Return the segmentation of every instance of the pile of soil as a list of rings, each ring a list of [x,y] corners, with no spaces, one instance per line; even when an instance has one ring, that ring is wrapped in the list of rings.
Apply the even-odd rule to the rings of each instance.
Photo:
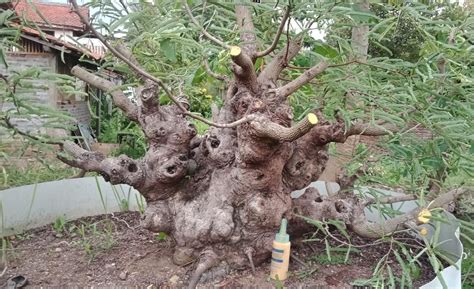
[[[175,266],[172,261],[173,241],[165,234],[154,234],[140,227],[139,223],[140,215],[136,212],[127,212],[84,218],[66,223],[59,221],[54,224],[31,230],[9,238],[7,253],[8,266],[5,274],[0,279],[0,288],[11,276],[24,275],[29,281],[29,285],[49,287],[93,286],[100,287],[108,286],[121,287],[131,286],[169,288],[185,287],[196,264],[190,264],[185,267]],[[370,278],[375,265],[390,249],[390,243],[385,243],[364,247],[357,253],[352,253],[349,264],[324,262],[325,242],[300,243],[295,241],[293,253],[296,257],[290,263],[290,278],[283,283],[286,288],[352,288],[351,283],[357,279]],[[270,263],[263,263],[253,275],[251,269],[228,272],[221,277],[212,278],[209,273],[205,281],[200,283],[198,287],[239,288],[271,288],[279,285],[268,279]],[[433,279],[435,275],[425,259],[420,259],[423,264],[419,278],[415,280],[415,288]],[[366,244],[370,241],[353,236],[353,244]],[[393,268],[399,268],[396,260],[392,255],[388,261]]]

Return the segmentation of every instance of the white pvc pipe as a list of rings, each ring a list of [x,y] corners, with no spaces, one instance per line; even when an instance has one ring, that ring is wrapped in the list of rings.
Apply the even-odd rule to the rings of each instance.
[[[58,217],[64,217],[67,221],[83,217],[115,212],[119,212],[127,206],[129,210],[137,210],[146,203],[136,190],[126,185],[119,185],[113,186],[101,177],[85,177],[87,178],[68,179],[12,188],[0,191],[0,236],[13,234],[25,230],[53,223]]]

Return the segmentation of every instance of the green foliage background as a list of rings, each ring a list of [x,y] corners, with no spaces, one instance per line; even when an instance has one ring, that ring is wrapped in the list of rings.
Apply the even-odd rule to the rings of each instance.
[[[463,185],[474,186],[474,59],[473,55],[474,27],[473,4],[468,0],[463,7],[443,1],[391,1],[371,3],[371,12],[360,11],[351,1],[294,1],[262,1],[258,3],[244,1],[253,10],[259,49],[267,47],[272,41],[277,29],[282,8],[291,6],[292,29],[283,34],[278,44],[279,49],[298,34],[304,34],[304,50],[289,64],[300,69],[286,69],[279,80],[283,84],[299,76],[305,68],[315,65],[322,59],[329,60],[331,67],[290,97],[296,121],[313,109],[319,109],[329,121],[339,117],[349,126],[356,121],[363,121],[377,126],[382,122],[402,128],[401,132],[390,134],[377,143],[377,150],[370,150],[362,143],[355,149],[356,155],[348,166],[349,171],[355,173],[362,169],[364,174],[357,185],[383,185],[416,194],[423,200],[428,193],[429,184],[435,183],[443,191]],[[207,58],[212,71],[231,76],[228,52],[201,36],[200,28],[191,22],[180,1],[156,0],[152,3],[140,1],[124,6],[109,0],[94,0],[89,3],[95,13],[95,24],[114,44],[125,42],[139,62],[152,74],[164,80],[177,95],[180,89],[188,96],[192,110],[210,118],[210,103],[222,104],[221,97],[225,92],[224,84],[208,75],[202,63]],[[66,117],[48,108],[22,99],[14,88],[28,88],[28,79],[41,77],[55,79],[66,91],[77,92],[72,77],[54,75],[32,69],[13,74],[7,80],[0,81],[1,102],[14,102],[17,109],[0,112],[1,126],[9,116],[27,118],[33,115],[42,115],[48,118],[47,125],[53,128],[64,127]],[[229,44],[238,45],[238,33],[234,12],[234,2],[187,0],[193,14],[203,28]],[[138,149],[122,147],[121,152],[138,158],[145,152],[146,142],[139,128],[129,123],[120,112],[113,110],[111,114],[103,113],[101,138],[105,141],[113,141],[119,132],[125,131],[137,134]],[[19,38],[19,30],[10,25],[16,18],[9,10],[0,10],[0,65],[7,65],[5,48],[16,44]],[[351,27],[366,24],[369,28],[369,57],[365,63],[353,63],[350,36]],[[122,74],[125,87],[138,87],[141,81],[127,67],[109,54],[99,65],[101,69],[108,69]],[[472,220],[472,197],[468,196],[461,204],[459,211],[468,220]],[[313,30],[326,30],[325,40],[319,40],[311,36]],[[256,69],[261,70],[270,60],[271,55],[256,62]],[[430,138],[420,138],[413,126],[431,134]],[[42,135],[39,140],[28,138],[33,143],[39,145],[50,138]],[[159,100],[164,104],[169,102],[162,92]],[[200,133],[206,132],[206,126],[199,125]],[[99,105],[91,99],[92,108]],[[13,135],[16,130],[8,128]]]

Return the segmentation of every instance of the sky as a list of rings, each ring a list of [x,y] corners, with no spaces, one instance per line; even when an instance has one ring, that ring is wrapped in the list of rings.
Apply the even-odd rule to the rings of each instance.
[[[326,34],[323,30],[319,30],[315,29],[310,32],[311,36],[314,38],[318,40],[323,40]],[[49,3],[60,3],[67,4],[69,0],[40,0],[38,1]],[[291,24],[290,22],[290,24],[294,30],[298,31],[299,27],[293,19]],[[465,0],[450,0],[451,3],[456,3],[456,2],[462,5],[464,4]],[[75,0],[81,5],[90,1],[91,0]]]

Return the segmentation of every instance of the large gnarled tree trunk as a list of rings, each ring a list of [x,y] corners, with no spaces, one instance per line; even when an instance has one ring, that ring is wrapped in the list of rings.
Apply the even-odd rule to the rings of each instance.
[[[69,141],[62,146],[70,157],[59,156],[64,162],[84,170],[98,172],[113,184],[125,183],[134,187],[145,197],[147,204],[143,225],[154,232],[166,232],[177,241],[173,260],[178,264],[186,264],[198,257],[200,261],[190,286],[195,286],[201,273],[222,259],[235,268],[247,267],[249,257],[256,265],[269,257],[275,232],[283,216],[294,222],[296,213],[317,219],[330,218],[343,220],[356,232],[367,237],[378,237],[394,231],[401,224],[413,220],[417,210],[399,218],[385,228],[368,222],[362,211],[372,200],[359,199],[348,193],[323,198],[314,190],[309,190],[298,200],[291,200],[290,191],[303,188],[318,179],[328,160],[327,145],[332,142],[343,142],[351,135],[382,135],[396,128],[379,129],[357,122],[347,129],[342,121],[332,123],[326,122],[316,110],[295,124],[287,97],[328,68],[329,64],[323,61],[303,73],[299,77],[280,87],[277,80],[281,72],[298,53],[302,46],[302,38],[293,38],[272,58],[257,76],[254,66],[255,60],[272,52],[276,45],[264,51],[258,52],[250,10],[245,6],[236,6],[236,15],[242,34],[240,47],[226,45],[204,32],[212,40],[228,48],[232,61],[233,80],[215,75],[226,81],[227,89],[221,108],[213,107],[213,117],[210,130],[203,136],[197,135],[195,127],[188,121],[190,117],[197,118],[188,111],[188,105],[185,97],[176,98],[166,89],[174,104],[160,106],[157,97],[159,87],[166,88],[162,82],[144,71],[125,48],[108,46],[112,53],[132,67],[143,80],[139,104],[133,104],[111,83],[79,67],[73,69],[73,74],[84,81],[111,94],[116,105],[141,126],[150,146],[143,159],[135,160],[123,155],[116,158],[106,158],[99,153],[86,151]],[[286,12],[274,43],[276,44],[288,16]],[[444,196],[449,201],[459,193],[454,192]],[[443,199],[435,205],[443,205],[448,202]],[[386,203],[395,201],[387,198]]]

